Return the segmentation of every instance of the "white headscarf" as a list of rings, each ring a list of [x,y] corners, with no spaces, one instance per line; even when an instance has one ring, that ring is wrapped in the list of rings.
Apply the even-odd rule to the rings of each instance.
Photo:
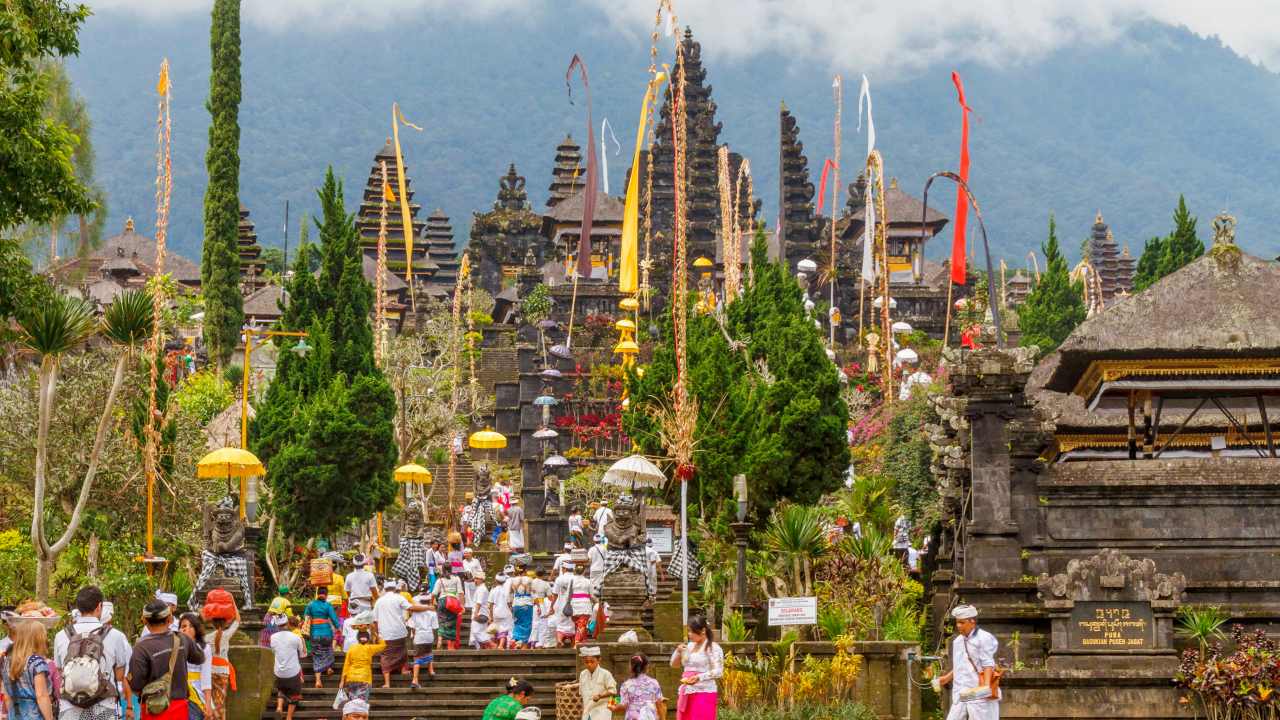
[[[974,606],[966,604],[967,605],[960,605],[953,609],[951,613],[952,617],[958,620],[967,619],[972,619],[978,617],[978,611]]]

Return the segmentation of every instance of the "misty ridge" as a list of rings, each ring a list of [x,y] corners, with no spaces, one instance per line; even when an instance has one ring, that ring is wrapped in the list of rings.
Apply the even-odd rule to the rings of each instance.
[[[1049,213],[1055,213],[1064,250],[1074,258],[1099,209],[1119,241],[1138,256],[1146,239],[1169,233],[1179,192],[1184,194],[1206,240],[1211,217],[1225,208],[1239,218],[1238,240],[1247,251],[1269,257],[1280,251],[1272,233],[1280,214],[1270,196],[1280,170],[1274,158],[1280,137],[1272,120],[1280,113],[1280,76],[1187,29],[1146,21],[1030,59],[1012,57],[1002,64],[912,60],[870,75],[879,150],[904,191],[918,196],[929,173],[956,166],[961,119],[949,73],[959,69],[973,114],[971,185],[982,208],[995,254],[1020,267],[1045,238]],[[291,202],[290,246],[296,246],[299,215],[319,210],[314,193],[329,163],[345,181],[348,210],[355,211],[375,153],[390,133],[393,100],[424,132],[402,132],[408,171],[425,212],[440,208],[451,217],[457,243],[466,244],[473,212],[489,210],[509,162],[524,176],[534,210],[544,207],[556,145],[568,134],[585,142],[585,105],[577,88],[571,105],[565,89],[564,72],[575,51],[589,66],[595,122],[607,117],[622,146],[607,145],[610,190],[621,195],[647,75],[652,8],[626,32],[592,8],[513,15],[506,0],[486,0],[476,15],[441,24],[423,20],[355,25],[343,31],[285,33],[266,23],[245,21],[242,31],[241,192],[264,246],[281,246],[285,200]],[[81,56],[67,66],[93,117],[99,181],[109,194],[108,234],[115,234],[130,215],[148,235],[154,223],[155,79],[161,58],[169,57],[173,74],[174,186],[170,246],[188,258],[199,258],[208,117],[208,15],[203,10],[162,18],[102,8],[84,27]],[[777,211],[778,109],[783,101],[798,120],[814,184],[832,148],[831,60],[765,49],[747,55],[738,47],[720,48],[691,22],[723,127],[720,140],[750,159],[763,206],[760,218],[773,226]],[[857,129],[857,72],[845,72],[842,183],[852,181],[867,141]],[[949,216],[954,212],[954,191],[935,185],[929,204]],[[935,241],[929,255],[942,255],[944,243]]]

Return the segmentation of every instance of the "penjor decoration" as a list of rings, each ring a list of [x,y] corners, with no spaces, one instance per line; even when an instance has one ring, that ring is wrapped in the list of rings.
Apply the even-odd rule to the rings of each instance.
[[[150,572],[153,562],[163,561],[154,555],[154,496],[159,466],[160,431],[157,425],[157,416],[165,415],[157,405],[158,368],[155,360],[162,354],[164,345],[163,314],[167,300],[162,283],[156,282],[149,289],[153,305],[153,325],[152,336],[148,344],[149,387],[147,420],[144,430],[144,469],[146,477],[146,549],[143,558]],[[157,84],[158,104],[157,124],[156,227],[156,256],[155,277],[162,277],[164,270],[168,224],[173,181],[171,158],[171,88],[168,59],[163,59]]]

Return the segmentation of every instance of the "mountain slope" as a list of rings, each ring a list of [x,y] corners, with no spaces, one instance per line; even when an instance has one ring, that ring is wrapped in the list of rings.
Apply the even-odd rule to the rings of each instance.
[[[418,201],[451,215],[458,240],[465,241],[472,211],[488,209],[509,161],[525,175],[535,208],[545,201],[555,145],[567,132],[584,139],[585,109],[577,85],[570,105],[562,74],[573,52],[581,53],[591,71],[595,118],[609,117],[624,150],[609,156],[612,191],[621,192],[648,62],[647,40],[629,41],[608,30],[582,31],[589,9],[574,8],[572,18],[535,16],[434,26],[425,18],[378,31],[272,33],[249,25],[243,30],[242,193],[265,245],[281,244],[284,201],[291,201],[293,244],[300,210],[316,210],[314,191],[330,162],[346,181],[348,205],[353,211],[375,152],[389,133],[392,100],[426,131],[401,133]],[[1252,252],[1276,255],[1273,228],[1280,218],[1271,190],[1280,180],[1279,135],[1271,119],[1280,115],[1280,77],[1249,63],[1213,41],[1167,26],[1145,25],[1111,43],[1058,51],[1033,64],[1004,68],[960,66],[975,119],[972,131],[972,186],[983,208],[994,252],[1016,265],[1043,240],[1049,212],[1056,213],[1064,248],[1075,254],[1098,209],[1136,256],[1147,237],[1168,232],[1178,193],[1185,193],[1206,240],[1211,217],[1225,207],[1240,218],[1239,242]],[[82,55],[68,67],[94,118],[99,175],[109,194],[112,233],[131,215],[143,229],[154,223],[154,82],[161,56],[173,65],[175,175],[171,243],[179,253],[198,259],[208,117],[203,106],[208,89],[208,16],[159,21],[105,11],[90,20],[82,36]],[[814,180],[831,145],[830,78],[811,58],[786,58],[764,53],[748,61],[727,61],[706,45],[702,53],[724,128],[720,139],[751,159],[769,223],[776,216],[777,110],[780,99],[798,116]],[[946,66],[918,76],[872,83],[878,139],[888,170],[907,191],[917,195],[927,174],[956,164],[960,117]],[[844,180],[850,180],[866,140],[857,131],[856,74],[846,74]],[[950,216],[954,191],[938,182],[930,203]],[[940,241],[930,254],[946,252]]]

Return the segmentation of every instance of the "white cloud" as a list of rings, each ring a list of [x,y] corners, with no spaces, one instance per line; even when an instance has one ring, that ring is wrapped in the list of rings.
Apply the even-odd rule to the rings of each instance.
[[[1105,41],[1135,22],[1154,20],[1188,27],[1200,35],[1216,35],[1240,54],[1280,70],[1280,15],[1265,9],[1263,0],[1220,0],[1211,4],[1198,0],[913,0],[890,2],[879,0],[688,0],[676,3],[680,24],[692,26],[705,47],[727,56],[745,56],[764,49],[811,58],[828,58],[832,66],[845,70],[914,70],[940,62],[976,61],[997,64],[1031,60],[1057,48],[1094,40]],[[648,29],[652,24],[654,3],[644,0],[584,0],[608,14],[618,27]]]
[[[911,71],[942,61],[976,61],[997,64],[1032,60],[1056,48],[1110,38],[1135,22],[1152,20],[1185,25],[1200,35],[1215,35],[1241,55],[1280,71],[1280,15],[1267,8],[1274,0],[1041,0],[753,0],[675,0],[680,23],[693,26],[704,46],[725,57],[744,57],[766,49],[811,60],[822,59],[843,70]],[[511,14],[565,13],[560,4],[571,0],[251,0],[244,0],[243,11],[246,21],[273,28],[336,28],[384,24],[404,17],[462,17],[486,19]],[[652,0],[572,0],[604,13],[618,30],[641,41],[647,39],[657,3]],[[99,0],[92,5],[100,11],[127,10],[153,16],[208,10],[212,0]]]
[[[526,13],[538,4],[527,0],[389,0],[242,0],[242,20],[272,29],[337,29],[354,26],[380,26],[399,18],[409,17],[420,18],[436,16],[486,18],[508,11]],[[87,0],[96,12],[129,11],[148,17],[166,17],[209,11],[213,0]]]

